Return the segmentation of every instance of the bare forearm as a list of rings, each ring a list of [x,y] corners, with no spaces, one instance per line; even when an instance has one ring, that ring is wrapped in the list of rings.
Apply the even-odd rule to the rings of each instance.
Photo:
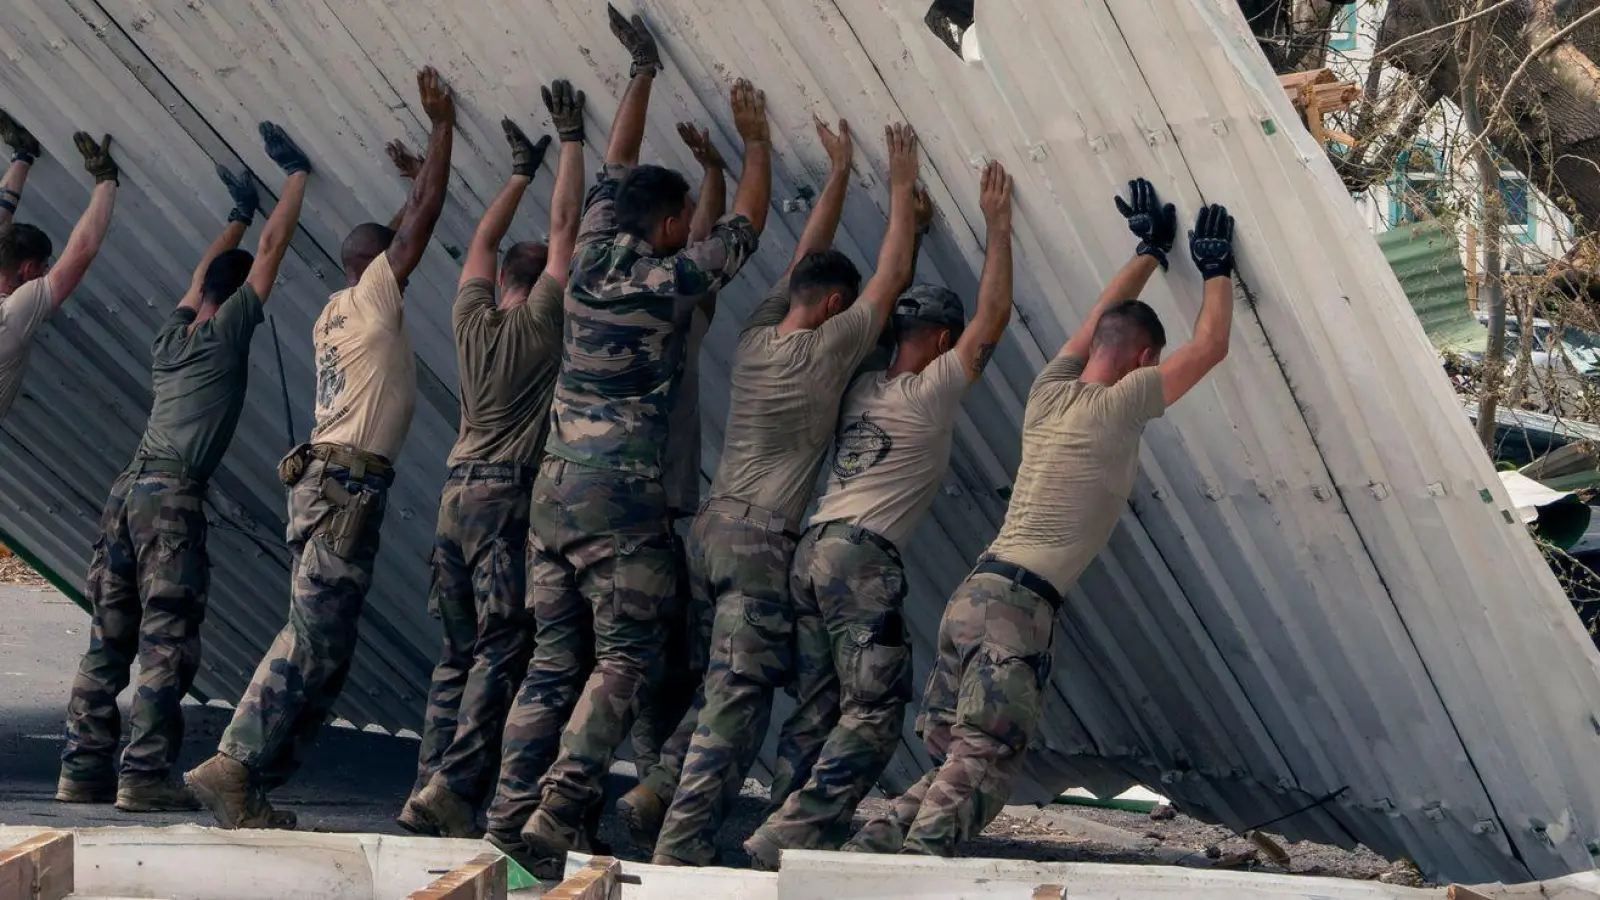
[[[726,209],[726,179],[724,170],[719,166],[709,166],[705,170],[700,189],[700,196],[690,234],[691,241],[702,241],[709,235],[717,220],[722,217]]]
[[[289,176],[277,202],[258,240],[257,256],[273,254],[281,259],[291,241],[298,222],[308,181],[308,172],[299,172]]]
[[[970,327],[981,335],[985,343],[995,343],[1009,321],[1013,304],[1012,232],[1009,223],[1002,225],[989,225],[985,260],[979,284],[977,309]]]
[[[607,163],[629,166],[637,165],[644,132],[646,115],[654,79],[654,72],[642,72],[632,78],[626,89],[614,120],[608,142],[605,159]]]
[[[448,183],[453,135],[452,124],[437,122],[431,134],[426,159],[416,179],[393,242],[387,252],[389,262],[398,278],[405,279],[418,265],[441,212]]]
[[[92,255],[97,252],[107,233],[114,203],[116,183],[112,181],[98,182],[93,189],[90,206],[79,219],[70,235],[63,256],[75,252],[86,252]]]
[[[733,212],[749,219],[753,229],[758,235],[763,232],[770,205],[771,181],[771,148],[769,143],[762,141],[750,141],[745,145],[744,162],[737,192],[733,202]]]
[[[894,284],[900,285],[895,290],[896,295],[911,278],[916,229],[913,205],[914,199],[912,187],[893,189],[891,200],[891,211],[887,231],[879,253],[875,274]]]
[[[1108,282],[1090,313],[1062,349],[1060,355],[1086,359],[1090,351],[1094,333],[1103,312],[1116,303],[1138,297],[1151,276],[1160,264],[1154,257],[1147,255],[1135,255]]]
[[[512,220],[531,181],[530,177],[512,174],[481,217],[472,239],[475,246],[496,249],[507,233]]]
[[[410,205],[410,195],[409,193],[407,199],[397,210],[391,218],[387,226],[391,232],[398,230]]]
[[[205,273],[212,261],[222,254],[238,247],[247,229],[246,223],[239,221],[227,222],[223,229],[207,248],[192,274],[191,283],[191,291],[197,293],[202,285]]]
[[[848,190],[850,172],[848,168],[832,170],[815,206],[808,218],[796,247],[791,267],[807,254],[831,247],[842,213],[842,209]]]
[[[1228,277],[1213,277],[1204,282],[1202,307],[1197,319],[1194,334],[1194,343],[1207,345],[1225,354],[1228,347],[1234,301],[1232,280]]]
[[[576,242],[581,215],[584,174],[583,142],[565,141],[561,144],[556,179],[550,202],[550,231],[546,272],[557,278],[564,278],[568,270]]]
[[[13,221],[15,208],[20,203],[21,195],[31,164],[19,160],[11,162],[0,181],[0,230],[8,228]]]

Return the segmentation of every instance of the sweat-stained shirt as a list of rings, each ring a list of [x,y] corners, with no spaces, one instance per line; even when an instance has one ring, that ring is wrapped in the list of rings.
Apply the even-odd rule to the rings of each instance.
[[[580,464],[657,479],[661,477],[670,415],[683,356],[688,321],[698,298],[727,284],[757,249],[759,238],[747,217],[732,213],[719,220],[708,237],[671,256],[659,256],[647,242],[619,230],[615,216],[615,197],[627,167],[607,163],[587,197],[566,297],[562,363],[551,407],[551,431],[545,448],[548,455]]]
[[[789,310],[789,278],[781,279],[749,318],[739,340],[730,378],[731,394],[721,459],[710,497],[744,502],[781,513],[792,529],[797,526],[809,501],[819,468],[835,429],[842,393],[857,367],[874,348],[880,330],[871,304],[859,302],[814,329],[799,329],[781,335],[777,328]]]
[[[1024,567],[1047,579],[1063,595],[1108,541],[1119,514],[1125,508],[1138,466],[1139,445],[1145,425],[1165,412],[1161,374],[1157,367],[1142,367],[1110,386],[1079,381],[1085,361],[1073,356],[1059,356],[1043,368],[1030,391],[1023,424],[1023,455],[1003,526],[987,552],[995,557]]]
[[[669,416],[669,426],[663,476],[663,484],[669,510],[675,517],[695,515],[700,502],[701,436],[699,394],[699,358],[701,348],[711,321],[698,307],[692,315],[686,339],[684,360],[681,371],[678,397]]]
[[[12,294],[0,296],[0,418],[8,412],[20,390],[35,331],[53,312],[54,306],[48,282],[44,277],[26,282]]]
[[[414,412],[416,385],[414,353],[404,327],[402,293],[385,252],[373,259],[356,286],[333,293],[313,326],[314,357],[317,375],[315,424],[310,441],[345,445],[382,457],[393,465],[403,443]]]
[[[542,272],[523,303],[504,310],[496,304],[494,283],[487,279],[471,279],[460,288],[452,308],[452,324],[457,347],[461,410],[458,438],[447,460],[451,467],[466,461],[516,463],[535,466],[542,457],[548,430],[550,403],[559,364],[564,283]]]
[[[256,326],[264,320],[263,302],[247,283],[225,300],[211,318],[189,330],[198,315],[195,309],[179,307],[172,312],[152,343],[152,411],[135,457],[181,462],[188,478],[204,482],[214,473],[233,438],[247,393],[250,345]]]
[[[831,471],[811,521],[812,525],[840,520],[878,534],[901,547],[932,503],[941,480],[949,466],[955,417],[971,383],[959,356],[952,350],[940,355],[922,371],[890,377],[883,370],[861,374],[845,396],[839,420]]]

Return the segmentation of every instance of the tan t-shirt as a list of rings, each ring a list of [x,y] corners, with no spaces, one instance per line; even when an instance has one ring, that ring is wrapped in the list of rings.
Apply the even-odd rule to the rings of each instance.
[[[701,347],[710,325],[710,320],[698,306],[692,316],[686,337],[685,352],[676,401],[670,411],[663,474],[663,484],[670,510],[676,515],[693,515],[699,506],[700,490],[701,436],[699,394],[699,360]]]
[[[451,466],[467,461],[502,462],[536,465],[541,458],[549,425],[549,408],[561,359],[562,313],[565,285],[558,279],[542,272],[523,303],[505,310],[496,305],[494,284],[487,279],[473,279],[461,286],[453,306],[452,322],[457,348],[461,396],[461,414],[458,438],[447,460]]]
[[[811,522],[844,521],[876,533],[901,546],[933,501],[950,459],[953,422],[970,382],[960,359],[953,350],[941,355],[919,373],[909,373],[890,378],[880,370],[859,376],[843,400],[830,474]]]
[[[1164,414],[1165,404],[1159,368],[1140,368],[1111,386],[1079,382],[1085,360],[1059,356],[1043,369],[1031,389],[1024,417],[1022,459],[1004,524],[987,552],[1040,574],[1064,594],[1106,543],[1130,494],[1138,464],[1139,445],[1145,423]]]
[[[730,408],[721,460],[710,497],[748,503],[783,513],[792,526],[797,525],[809,501],[818,470],[835,427],[842,392],[855,369],[875,345],[878,331],[873,308],[860,302],[815,329],[802,329],[779,335],[777,326],[788,312],[788,277],[780,280],[748,320],[737,347],[731,378]]]
[[[20,390],[35,331],[53,312],[54,307],[47,278],[38,278],[27,282],[10,295],[0,296],[0,418],[8,412]]]
[[[415,406],[416,381],[414,353],[404,328],[402,292],[385,253],[377,255],[355,287],[333,293],[314,325],[313,336],[317,384],[312,442],[343,444],[395,461],[409,427]]]

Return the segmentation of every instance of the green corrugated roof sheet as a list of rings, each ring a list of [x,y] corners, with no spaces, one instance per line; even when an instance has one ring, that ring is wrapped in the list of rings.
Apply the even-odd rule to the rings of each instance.
[[[1398,226],[1377,236],[1378,243],[1433,344],[1441,350],[1484,353],[1487,334],[1469,310],[1466,298],[1466,281],[1456,237],[1452,231],[1435,219]]]

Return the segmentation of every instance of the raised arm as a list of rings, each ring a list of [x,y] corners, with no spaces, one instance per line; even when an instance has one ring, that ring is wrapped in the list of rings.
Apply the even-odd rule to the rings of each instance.
[[[499,246],[528,187],[542,162],[551,140],[547,134],[536,145],[510,118],[503,118],[501,125],[511,150],[512,168],[509,178],[480,219],[469,245],[458,282],[458,287],[474,279],[485,279],[493,282],[496,278]]]
[[[84,167],[96,180],[89,206],[75,225],[59,258],[46,276],[54,306],[58,309],[81,281],[98,252],[108,231],[120,170],[110,154],[111,136],[107,135],[97,144],[89,134],[80,131],[74,134],[75,145],[84,159]]]
[[[800,260],[812,252],[829,249],[832,245],[849,185],[853,152],[853,141],[848,122],[843,119],[839,120],[837,133],[818,117],[813,118],[818,137],[829,157],[830,169],[825,185],[807,219],[785,274],[790,273]]]
[[[402,139],[395,139],[388,142],[385,146],[386,153],[402,179],[413,184],[420,173],[424,162],[424,157],[415,153]],[[398,228],[408,207],[411,188],[408,187],[407,196],[388,222],[388,227],[392,232]]]
[[[974,382],[982,375],[1009,321],[1013,305],[1012,279],[1011,179],[999,162],[990,161],[983,172],[979,203],[985,215],[987,248],[979,286],[976,312],[955,347],[969,380]]]
[[[42,153],[42,148],[37,139],[4,110],[0,110],[0,141],[4,141],[12,151],[9,164],[0,180],[0,233],[9,228],[21,199],[23,188],[31,166]]]
[[[1232,247],[1235,222],[1223,206],[1214,204],[1203,208],[1198,215],[1195,229],[1189,232],[1191,255],[1204,280],[1202,307],[1191,340],[1169,355],[1159,366],[1166,406],[1175,403],[1228,355],[1233,305],[1232,275],[1234,262]]]
[[[262,303],[266,302],[293,237],[299,218],[311,166],[309,159],[281,127],[270,122],[263,122],[259,127],[267,155],[276,162],[287,176],[284,188],[258,240],[257,250],[247,281]]]
[[[710,140],[708,129],[697,129],[692,123],[680,122],[677,127],[679,135],[703,170],[703,174],[695,216],[691,222],[689,238],[691,243],[701,241],[708,237],[716,221],[722,217],[726,208],[726,164],[720,152]]]
[[[890,213],[888,227],[879,252],[876,269],[862,291],[858,302],[868,303],[874,311],[877,330],[886,324],[895,300],[911,280],[916,226],[915,191],[919,165],[917,139],[914,129],[906,124],[896,124],[885,128],[890,168]]]
[[[771,150],[770,127],[766,112],[764,92],[758,91],[748,80],[738,79],[732,88],[732,103],[735,125],[745,145],[743,167],[733,202],[733,213],[748,218],[755,235],[763,233],[770,205],[771,185]]]
[[[204,277],[208,268],[217,256],[237,248],[253,220],[260,203],[254,180],[247,168],[236,175],[219,163],[215,170],[230,195],[233,205],[223,229],[207,248],[192,273],[189,287],[179,303],[180,307],[198,310],[201,303]]]
[[[1157,267],[1164,269],[1168,266],[1167,254],[1172,248],[1176,234],[1176,211],[1172,204],[1161,205],[1152,183],[1142,178],[1137,178],[1129,182],[1129,201],[1119,196],[1115,198],[1118,211],[1126,218],[1130,231],[1140,239],[1133,256],[1106,285],[1090,313],[1062,348],[1059,355],[1086,360],[1090,353],[1093,336],[1101,315],[1107,308],[1121,301],[1137,298]]]
[[[550,200],[550,219],[546,274],[564,283],[567,279],[576,244],[582,208],[584,167],[584,108],[586,99],[584,92],[574,90],[568,81],[558,80],[542,91],[544,100],[560,139],[560,151],[555,182]]]
[[[604,162],[631,167],[637,165],[644,132],[645,120],[654,78],[662,67],[658,46],[639,15],[634,15],[630,21],[608,3],[608,15],[612,32],[631,54],[630,80],[613,121]]]
[[[422,107],[433,125],[425,157],[395,231],[395,238],[385,254],[397,280],[402,284],[419,263],[441,213],[448,183],[455,117],[453,94],[436,70],[429,66],[418,72],[418,84]]]

